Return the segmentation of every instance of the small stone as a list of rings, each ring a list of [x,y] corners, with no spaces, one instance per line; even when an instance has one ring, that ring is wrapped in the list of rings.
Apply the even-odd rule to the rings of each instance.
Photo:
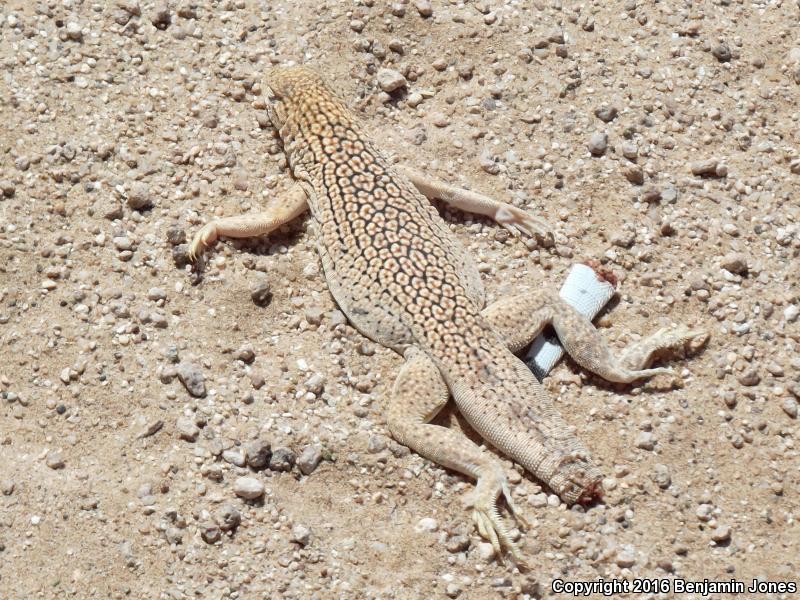
[[[433,11],[431,2],[428,0],[415,0],[414,5],[421,17],[426,18],[432,16]]]
[[[158,3],[150,14],[150,19],[153,26],[160,30],[164,30],[171,24],[171,17],[169,8],[166,3]]]
[[[456,583],[452,582],[447,584],[445,591],[446,595],[450,598],[456,598],[461,594],[461,589]]]
[[[755,367],[750,367],[738,375],[737,379],[741,385],[746,386],[754,386],[759,384],[761,380],[760,376],[758,372]]]
[[[722,63],[730,61],[732,56],[729,46],[725,42],[717,45],[712,48],[712,54],[718,61]]]
[[[677,200],[678,194],[678,190],[674,186],[668,185],[661,192],[661,198],[663,202],[668,203],[673,203]]]
[[[176,420],[176,431],[179,437],[185,441],[194,442],[196,441],[200,431],[194,420],[188,417],[182,416]]]
[[[173,247],[172,252],[173,261],[177,268],[182,268],[192,263],[188,251],[188,244],[180,244]]]
[[[632,165],[624,169],[623,172],[624,175],[628,181],[636,185],[642,185],[644,182],[644,171],[640,166],[636,165]]]
[[[638,149],[637,145],[633,142],[626,141],[622,144],[621,149],[622,153],[624,157],[630,160],[635,160],[638,156]]]
[[[722,525],[713,530],[712,529],[711,537],[714,542],[718,544],[723,544],[730,541],[731,537],[731,530],[730,526],[726,525]]]
[[[785,308],[783,312],[784,317],[787,322],[793,322],[797,320],[800,315],[800,305],[793,304]]]
[[[654,435],[650,432],[642,432],[636,437],[635,444],[637,448],[649,451],[653,450],[655,446],[656,442]]]
[[[592,155],[597,156],[603,155],[606,152],[608,144],[608,137],[606,133],[602,132],[596,132],[592,134],[587,145],[589,150]]]
[[[796,419],[798,415],[798,402],[793,398],[785,398],[782,404],[782,408],[785,413],[792,419]]]
[[[200,368],[196,365],[188,363],[184,363],[177,366],[177,374],[179,379],[191,396],[201,398],[207,396],[203,373]]]
[[[365,24],[362,20],[356,19],[350,21],[350,28],[355,32],[361,32],[364,28]]]
[[[235,480],[233,487],[234,493],[238,496],[250,500],[258,499],[264,495],[265,491],[263,483],[257,479],[250,477],[240,477]]]
[[[176,226],[168,229],[167,234],[167,240],[170,245],[175,246],[182,244],[186,242],[186,235],[185,231],[181,228]]]
[[[201,524],[200,529],[201,536],[204,541],[209,544],[213,544],[221,539],[221,530],[217,524],[209,521]]]
[[[80,24],[73,21],[71,21],[66,24],[65,32],[68,39],[74,41],[81,41],[83,37],[82,29]]]
[[[427,517],[419,520],[414,529],[418,532],[433,532],[437,531],[439,526],[437,521],[433,518]]]
[[[304,547],[308,545],[311,539],[312,532],[309,528],[305,526],[300,524],[296,524],[292,530],[292,541],[298,543],[299,545]]]
[[[486,542],[482,542],[477,545],[476,551],[479,557],[485,562],[490,562],[494,558],[495,554],[494,549],[491,543]]]
[[[468,550],[471,544],[470,538],[464,535],[456,535],[450,537],[447,541],[445,546],[448,552],[455,553],[462,552]]]
[[[671,476],[669,468],[663,464],[656,464],[654,470],[653,479],[660,489],[667,489],[671,484]]]
[[[382,452],[387,446],[387,440],[385,436],[379,435],[371,435],[368,441],[368,452],[372,454],[376,454]]]
[[[149,186],[143,182],[134,182],[127,196],[127,203],[130,208],[134,210],[140,210],[148,208],[152,205]]]
[[[613,106],[601,106],[594,111],[595,116],[602,121],[607,123],[613,121],[617,117],[618,113],[618,109]]]
[[[701,503],[696,510],[696,515],[699,520],[706,522],[710,520],[712,516],[713,512],[713,505],[706,503]]]
[[[254,440],[244,445],[247,461],[247,465],[251,468],[256,470],[265,468],[269,463],[271,456],[271,447],[270,443],[264,440]]]
[[[271,284],[267,281],[259,281],[251,287],[251,298],[257,306],[264,307],[268,305],[272,299]]]
[[[252,347],[248,344],[243,346],[237,350],[235,355],[236,359],[241,361],[247,364],[251,364],[255,359],[255,353]]]
[[[617,554],[616,563],[620,568],[630,568],[636,564],[637,560],[634,548],[629,545],[624,545]]]
[[[689,166],[693,175],[700,176],[715,176],[717,168],[719,164],[719,160],[715,158],[691,162]]]
[[[12,181],[3,179],[5,180],[0,180],[0,192],[4,197],[9,198],[14,196],[16,190],[15,185]]]
[[[14,492],[15,488],[15,482],[9,479],[5,479],[0,482],[0,492],[6,496],[10,496]]]
[[[234,530],[241,524],[241,515],[237,508],[231,504],[224,504],[221,508],[218,514],[217,520],[221,529],[224,531],[229,531]]]
[[[47,454],[46,459],[46,463],[48,467],[54,470],[61,469],[65,467],[65,462],[60,452],[56,451],[52,451]]]
[[[227,462],[236,466],[240,467],[244,467],[246,463],[246,455],[242,450],[238,449],[229,449],[222,452],[222,458]]]
[[[649,187],[644,189],[641,196],[642,200],[650,204],[654,204],[659,202],[661,198],[661,191],[656,187]]]
[[[391,93],[406,86],[406,78],[398,71],[391,69],[383,68],[378,71],[377,78],[378,85],[383,92]]]
[[[730,272],[739,275],[745,275],[748,271],[748,259],[746,255],[742,253],[729,253],[722,258],[721,263],[721,267]]]
[[[305,475],[310,475],[319,465],[322,459],[322,451],[320,445],[312,445],[305,448],[297,458],[297,465],[300,471]]]
[[[279,471],[286,472],[291,471],[296,461],[295,453],[289,448],[282,447],[276,449],[272,454],[269,463],[269,468],[274,471]]]

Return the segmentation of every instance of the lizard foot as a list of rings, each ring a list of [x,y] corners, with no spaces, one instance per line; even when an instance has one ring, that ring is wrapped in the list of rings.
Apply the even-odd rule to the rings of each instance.
[[[490,542],[498,559],[502,557],[504,549],[508,551],[516,565],[521,569],[529,568],[518,546],[511,538],[507,528],[499,514],[497,506],[498,497],[502,494],[514,519],[524,528],[528,527],[528,523],[524,518],[511,497],[510,489],[505,474],[498,468],[498,472],[483,474],[479,477],[473,499],[473,519],[480,535]]]
[[[545,223],[524,210],[516,207],[507,203],[502,203],[495,214],[494,219],[504,227],[513,233],[521,232],[529,236],[536,238],[539,243],[546,247],[554,245],[553,234]]]
[[[190,259],[192,262],[196,261],[206,248],[217,240],[218,234],[216,226],[213,222],[209,222],[202,227],[195,235],[190,245],[188,254]]]

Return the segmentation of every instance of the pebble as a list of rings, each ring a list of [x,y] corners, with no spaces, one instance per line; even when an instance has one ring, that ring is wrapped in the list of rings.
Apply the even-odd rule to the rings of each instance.
[[[668,466],[663,464],[656,464],[654,468],[653,478],[658,487],[662,489],[666,489],[670,487],[671,483],[671,474]]]
[[[6,496],[10,496],[14,492],[15,488],[15,482],[10,479],[3,479],[0,483],[0,492]]]
[[[697,176],[716,176],[721,177],[727,174],[727,168],[716,158],[707,159],[691,162],[689,166],[692,173]]]
[[[616,559],[615,561],[617,566],[621,568],[631,568],[636,564],[637,560],[635,549],[629,545],[624,545],[617,553]]]
[[[587,146],[592,155],[598,156],[602,155],[606,152],[608,144],[608,135],[603,132],[596,132],[591,135]]]
[[[2,193],[2,196],[6,198],[10,198],[14,196],[16,191],[15,185],[12,181],[5,179],[0,180],[0,193]]]
[[[795,419],[798,417],[798,402],[793,398],[785,398],[781,405],[783,410],[790,418]]]
[[[712,54],[718,61],[722,63],[729,62],[732,57],[730,49],[728,45],[724,43],[716,45],[712,48]]]
[[[295,464],[296,460],[295,454],[290,448],[281,447],[274,450],[269,461],[269,468],[274,471],[279,471],[286,472],[291,471]]]
[[[438,530],[439,525],[437,521],[433,518],[427,517],[428,518],[423,518],[418,521],[414,529],[418,532],[434,532]]]
[[[190,395],[197,398],[201,398],[207,395],[204,376],[202,371],[199,366],[189,363],[182,363],[177,366],[177,374],[178,378]]]
[[[748,271],[748,257],[742,253],[729,253],[724,256],[721,261],[721,267],[730,272],[739,275],[745,275]]]
[[[726,525],[721,525],[716,528],[712,530],[711,535],[712,540],[717,543],[720,544],[730,541],[731,537],[731,530],[730,526]]]
[[[176,424],[176,432],[181,439],[191,442],[195,442],[199,436],[200,430],[193,419],[185,416],[177,417]]]
[[[57,451],[52,451],[47,454],[46,459],[46,465],[50,468],[54,470],[61,469],[65,467],[65,462],[63,457],[61,453]]]
[[[395,70],[386,68],[383,68],[378,71],[377,78],[378,85],[380,89],[387,93],[391,93],[403,88],[407,85],[406,78],[399,72]]]
[[[476,550],[479,557],[482,561],[486,562],[490,562],[494,558],[495,554],[494,549],[491,543],[486,542],[482,542],[477,544]]]
[[[153,26],[160,30],[164,30],[168,28],[171,23],[171,15],[167,3],[159,2],[150,13],[150,20]]]
[[[607,123],[613,121],[617,117],[618,113],[618,109],[613,106],[602,106],[594,110],[595,116],[602,121]]]
[[[209,544],[213,544],[219,541],[221,538],[222,533],[220,527],[215,523],[210,521],[202,523],[199,527],[202,539]]]
[[[632,165],[624,169],[623,172],[624,175],[628,181],[636,185],[642,185],[644,182],[644,171],[640,166],[636,165]]]
[[[259,281],[252,286],[250,291],[252,300],[257,306],[264,307],[268,305],[273,297],[270,283],[267,281]]]
[[[307,546],[310,542],[312,533],[309,528],[301,524],[296,524],[292,530],[292,541],[297,543],[303,547]]]
[[[67,39],[75,41],[81,41],[83,38],[82,26],[78,23],[73,21],[68,21],[65,28]]]
[[[783,310],[784,319],[788,322],[791,323],[796,321],[800,315],[800,305],[792,304]]]
[[[237,508],[233,505],[228,503],[223,505],[220,509],[217,515],[217,521],[220,527],[224,531],[231,531],[236,529],[241,523],[241,515]]]
[[[312,445],[306,447],[300,454],[297,459],[297,465],[300,471],[305,475],[309,475],[315,471],[322,459],[322,451],[320,445]]]
[[[263,496],[265,492],[265,488],[263,484],[260,480],[250,477],[239,477],[234,481],[233,489],[235,494],[240,497],[251,500],[257,499]]]
[[[425,18],[431,17],[433,13],[432,3],[428,0],[415,0],[414,5],[420,15]]]
[[[222,456],[223,460],[236,466],[240,467],[244,467],[246,464],[246,459],[245,452],[240,449],[231,449],[223,451]]]
[[[760,383],[761,379],[760,375],[755,367],[751,367],[746,369],[737,376],[737,379],[741,385],[750,387],[758,385]]]
[[[654,435],[650,432],[640,432],[635,440],[635,444],[637,448],[649,451],[653,450],[655,446],[656,442]]]
[[[134,182],[131,187],[127,195],[127,203],[130,208],[134,210],[140,210],[148,208],[152,205],[149,186],[142,182]]]
[[[270,442],[260,439],[248,442],[244,446],[246,455],[247,465],[251,468],[256,470],[266,468],[269,463],[272,454]]]

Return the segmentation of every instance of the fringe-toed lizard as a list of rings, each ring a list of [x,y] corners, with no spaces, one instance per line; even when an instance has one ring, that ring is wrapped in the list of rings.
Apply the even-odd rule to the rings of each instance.
[[[264,82],[269,117],[280,137],[297,185],[286,197],[275,201],[265,212],[220,219],[205,225],[194,238],[189,251],[193,257],[220,236],[243,237],[267,234],[310,208],[317,244],[329,290],[352,324],[367,337],[402,354],[406,360],[394,384],[387,419],[392,436],[430,460],[476,479],[473,517],[480,534],[491,542],[499,556],[504,546],[520,564],[523,558],[499,515],[496,504],[501,493],[518,522],[525,524],[512,498],[505,473],[497,460],[458,431],[429,423],[452,395],[459,411],[487,442],[523,466],[568,503],[590,500],[600,494],[602,474],[528,368],[515,354],[531,342],[547,324],[554,327],[564,348],[580,365],[610,381],[624,382],[672,371],[662,368],[646,368],[656,350],[680,345],[702,334],[684,327],[659,331],[615,359],[591,323],[548,288],[507,298],[485,307],[484,290],[476,267],[427,198],[440,198],[453,207],[489,216],[507,227],[546,239],[548,228],[521,209],[393,166],[371,141],[346,106],[310,68],[298,67],[271,69]]]

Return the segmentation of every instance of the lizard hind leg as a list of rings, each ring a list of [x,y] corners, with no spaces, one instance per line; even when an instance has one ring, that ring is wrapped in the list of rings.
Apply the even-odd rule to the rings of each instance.
[[[525,567],[521,551],[512,539],[498,511],[497,502],[500,496],[504,496],[510,511],[520,525],[526,525],[511,496],[507,478],[500,464],[492,457],[459,431],[429,423],[447,403],[449,390],[438,368],[426,354],[412,348],[406,352],[406,361],[395,382],[388,414],[388,426],[395,439],[433,462],[476,479],[477,485],[472,495],[473,519],[480,535],[491,543],[497,557],[501,558],[504,550],[508,550],[517,566]]]
[[[698,346],[705,342],[708,336],[705,332],[682,326],[671,329],[663,329],[629,346],[617,359],[593,323],[553,291],[543,289],[501,299],[484,309],[483,315],[512,351],[519,352],[539,334],[545,326],[552,325],[566,351],[583,367],[609,381],[623,383],[629,383],[637,379],[663,374],[674,374],[670,368],[647,368],[658,353],[687,345]]]

